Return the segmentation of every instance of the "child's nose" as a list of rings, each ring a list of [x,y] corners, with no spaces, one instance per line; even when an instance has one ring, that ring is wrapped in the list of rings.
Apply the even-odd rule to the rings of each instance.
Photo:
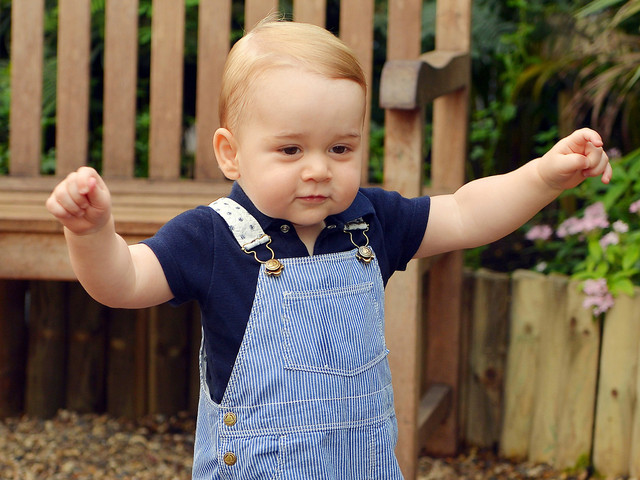
[[[324,155],[316,154],[308,157],[302,174],[303,180],[313,180],[318,182],[325,181],[331,178],[331,171],[328,159]]]

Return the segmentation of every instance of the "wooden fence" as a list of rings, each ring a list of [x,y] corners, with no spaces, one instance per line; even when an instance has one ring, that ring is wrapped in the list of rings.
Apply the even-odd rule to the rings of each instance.
[[[602,324],[582,307],[583,296],[578,284],[560,276],[547,276],[523,270],[509,275],[482,270],[466,276],[464,291],[464,368],[460,407],[461,437],[468,444],[483,447],[499,447],[502,456],[549,463],[562,470],[593,465],[602,475],[640,475],[640,408],[636,402],[640,392],[640,296],[618,298]],[[76,283],[0,281],[0,415],[30,414],[50,417],[59,407],[80,411],[105,411],[113,415],[136,416],[148,413],[195,412],[198,388],[197,355],[200,339],[199,314],[194,304],[175,308],[166,305],[138,311],[112,310],[94,303]]]
[[[106,412],[115,416],[137,417],[149,413],[172,414],[183,411],[196,412],[198,390],[197,357],[200,339],[200,322],[198,309],[193,303],[174,308],[167,304],[143,310],[123,310],[107,308],[93,301],[76,282],[30,281],[0,281],[0,417],[23,413],[34,416],[51,417],[60,407],[82,412]]]
[[[499,445],[502,456],[548,463],[560,469],[593,467],[599,473],[608,477],[621,475],[640,476],[640,406],[637,401],[640,391],[638,363],[640,354],[640,295],[619,297],[602,322],[595,319],[582,305],[584,298],[578,283],[561,276],[546,276],[528,271],[518,271],[510,276],[480,270],[467,283],[466,314],[469,318],[467,374],[463,406],[464,434],[467,442],[481,446]]]

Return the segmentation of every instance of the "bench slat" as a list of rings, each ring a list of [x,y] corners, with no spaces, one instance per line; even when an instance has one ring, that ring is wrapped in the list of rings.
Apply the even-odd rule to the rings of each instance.
[[[415,460],[418,454],[418,416],[420,397],[420,372],[422,367],[421,330],[422,289],[419,263],[411,262],[405,272],[398,272],[389,282],[386,289],[387,343],[391,352],[396,352],[389,359],[393,374],[394,392],[398,423],[398,447],[396,451],[400,465],[404,466],[403,473],[406,478],[416,478],[417,468]],[[386,188],[398,191],[409,198],[420,194],[422,174],[423,114],[418,109],[408,113],[387,109],[385,120],[385,145],[384,178]],[[403,2],[389,2],[387,59],[415,58],[420,54],[422,5],[422,0],[407,0]]]
[[[9,140],[10,146],[10,174],[15,175],[38,175],[40,171],[41,139],[41,117],[43,58],[43,28],[44,0],[14,1],[11,6],[11,100]]]
[[[324,27],[326,23],[326,0],[294,0],[293,5],[293,17],[294,21],[299,22],[309,23]]]
[[[156,179],[175,179],[180,177],[181,144],[182,128],[183,68],[184,33],[185,25],[185,5],[183,1],[167,0],[153,0],[151,47],[150,112],[149,151],[149,177]]]
[[[213,134],[219,125],[218,116],[219,92],[221,87],[222,73],[227,54],[229,50],[231,4],[231,0],[200,0],[199,11],[198,42],[197,90],[196,107],[196,142],[195,177],[199,179],[222,178],[222,174],[218,167],[213,153],[212,142]]]
[[[364,145],[369,145],[370,132],[371,92],[373,73],[373,38],[374,0],[358,2],[342,1],[340,9],[340,37],[356,54],[364,71],[368,86],[367,91],[365,123],[362,141]],[[362,184],[368,183],[369,175],[369,149],[365,147],[361,175]]]
[[[104,177],[132,177],[134,172],[135,145],[136,99],[138,48],[138,0],[108,0],[105,7],[105,65],[104,70],[103,172]]]
[[[271,13],[275,13],[278,12],[278,0],[245,0],[245,30],[249,31],[259,22],[265,17]]]
[[[56,173],[65,174],[85,164],[87,159],[88,145],[89,85],[89,66],[91,19],[90,3],[85,0],[60,0],[59,6],[58,53],[56,139]]]

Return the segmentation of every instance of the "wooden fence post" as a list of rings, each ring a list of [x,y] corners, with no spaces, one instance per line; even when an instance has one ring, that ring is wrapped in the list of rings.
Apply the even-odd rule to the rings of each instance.
[[[149,309],[149,329],[148,388],[149,392],[148,404],[150,413],[174,414],[180,411],[187,410],[189,393],[189,340],[191,328],[190,321],[192,304],[186,304],[176,309],[166,303]]]
[[[559,400],[560,410],[558,414],[558,435],[556,456],[554,466],[560,469],[572,468],[581,460],[587,459],[591,453],[595,407],[596,389],[598,373],[600,339],[600,322],[594,318],[591,312],[582,305],[584,298],[577,281],[570,281],[567,290],[567,308],[563,328],[567,332],[563,337],[562,349],[566,350]]]
[[[492,272],[487,270],[479,270],[473,274],[474,288],[471,313],[471,337],[468,361],[469,367],[466,407],[468,413],[465,417],[465,439],[469,444],[480,447],[491,447],[498,443],[500,436],[506,356],[508,346],[509,302],[510,279],[508,274]]]
[[[0,285],[0,418],[19,415],[23,410],[25,379],[26,342],[27,334],[25,319],[25,295],[27,287],[27,282],[1,280]]]
[[[68,302],[70,306],[68,314],[69,330],[67,347],[68,351],[67,374],[66,408],[82,413],[103,411],[104,410],[106,341],[105,307],[98,303],[90,297],[79,283],[75,282],[69,285]]]
[[[147,310],[127,310],[113,309],[109,311],[108,328],[108,351],[106,407],[109,414],[115,416],[133,418],[147,413],[147,314]]]
[[[39,281],[30,283],[31,299],[29,337],[29,345],[27,365],[27,383],[25,403],[25,410],[28,415],[47,418],[54,416],[57,410],[65,406],[66,338],[67,331],[65,302],[67,285],[65,282]]]
[[[557,423],[558,413],[561,407],[559,403],[559,397],[561,386],[561,372],[564,368],[565,346],[566,333],[564,328],[566,313],[567,278],[557,276],[541,277],[541,292],[546,297],[544,302],[537,306],[537,314],[539,318],[539,340],[536,355],[536,373],[529,378],[534,384],[534,400],[532,412],[532,424],[528,458],[533,461],[553,464],[558,441]]]
[[[500,448],[501,455],[507,458],[526,458],[529,450],[535,394],[535,379],[537,368],[537,355],[540,332],[540,311],[546,302],[545,277],[530,271],[517,271],[513,273],[512,282],[511,326],[505,385],[504,421],[501,435]]]
[[[636,387],[638,363],[638,350],[640,343],[640,296],[630,297],[622,295],[617,298],[613,307],[606,315],[604,322],[595,430],[593,463],[597,471],[606,476],[627,475],[630,462],[630,451],[636,406]]]

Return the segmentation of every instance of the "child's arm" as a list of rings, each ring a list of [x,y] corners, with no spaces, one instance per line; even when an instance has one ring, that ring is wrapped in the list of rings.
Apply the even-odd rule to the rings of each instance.
[[[106,305],[118,308],[140,308],[159,304],[169,300],[173,297],[162,268],[154,253],[144,244],[128,246],[122,238],[116,233],[111,208],[111,198],[108,188],[94,169],[82,167],[57,185],[46,203],[47,208],[63,225],[68,248],[73,269],[82,285],[93,298]]]
[[[575,187],[587,177],[601,175],[603,183],[609,183],[612,171],[600,137],[594,130],[581,129],[560,141],[542,157],[534,160],[508,174],[488,177],[468,183],[453,194],[432,197],[428,223],[422,243],[414,258],[419,258],[449,251],[479,246],[498,240],[523,225],[564,190]]]

